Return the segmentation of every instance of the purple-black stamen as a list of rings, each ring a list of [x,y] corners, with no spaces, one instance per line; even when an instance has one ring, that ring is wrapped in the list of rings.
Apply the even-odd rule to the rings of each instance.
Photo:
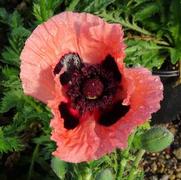
[[[74,109],[78,111],[80,116],[87,112],[91,112],[95,109],[101,110],[101,115],[98,122],[102,125],[109,126],[116,122],[129,111],[130,107],[128,106],[123,106],[120,99],[115,99],[117,91],[120,89],[121,78],[121,74],[117,65],[114,59],[111,55],[106,56],[105,60],[103,60],[101,64],[92,64],[84,63],[81,59],[78,54],[74,53],[70,53],[63,56],[60,61],[57,65],[54,70],[55,74],[60,72],[63,66],[65,71],[60,75],[60,81],[65,91],[64,91],[66,95],[69,100],[69,106]],[[64,120],[64,127],[68,129],[73,129],[79,124],[79,120],[70,113],[68,107],[67,103],[61,103],[59,108],[61,115]]]
[[[88,79],[84,82],[82,90],[84,96],[88,99],[96,99],[102,95],[104,88],[104,86],[100,79],[92,78],[94,79]]]

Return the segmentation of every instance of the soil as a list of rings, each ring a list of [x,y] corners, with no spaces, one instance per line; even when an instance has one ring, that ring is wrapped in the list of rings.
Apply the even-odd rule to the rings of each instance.
[[[160,125],[164,126],[170,130],[174,135],[174,141],[169,148],[159,153],[147,153],[144,155],[144,159],[142,162],[142,166],[145,172],[145,180],[181,180],[181,116],[177,116],[177,118],[175,121],[165,124]]]

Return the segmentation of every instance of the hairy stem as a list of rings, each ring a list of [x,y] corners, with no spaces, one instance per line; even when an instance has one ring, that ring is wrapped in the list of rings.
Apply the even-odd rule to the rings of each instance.
[[[33,153],[31,162],[28,174],[28,176],[27,180],[31,180],[31,177],[32,173],[35,160],[37,156],[37,154],[39,150],[39,144],[37,144],[35,148]]]
[[[128,177],[128,180],[134,180],[135,178],[136,173],[137,175],[137,169],[139,164],[141,160],[143,155],[144,155],[145,151],[146,150],[140,149],[142,150],[139,150],[134,161],[131,169]]]
[[[117,179],[122,179],[123,175],[124,175],[124,171],[127,163],[130,149],[135,135],[136,131],[135,131],[130,135],[127,149],[123,152],[123,158],[121,160],[119,168],[118,173]]]

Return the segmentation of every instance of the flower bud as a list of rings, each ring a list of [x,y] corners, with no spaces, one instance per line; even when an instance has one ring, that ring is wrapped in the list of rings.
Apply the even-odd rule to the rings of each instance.
[[[172,133],[167,129],[163,127],[152,127],[152,128],[145,132],[141,137],[141,144],[142,148],[149,152],[158,152],[163,150],[169,146],[173,141],[174,138]]]
[[[113,180],[114,178],[114,176],[111,169],[107,168],[108,169],[103,169],[102,171],[97,174],[96,179],[97,180]]]

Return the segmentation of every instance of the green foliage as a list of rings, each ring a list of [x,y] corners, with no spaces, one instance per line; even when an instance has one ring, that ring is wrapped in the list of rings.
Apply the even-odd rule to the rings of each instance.
[[[170,48],[170,52],[171,62],[174,64],[181,60],[181,50],[179,45],[178,49],[176,48]]]
[[[139,9],[139,5],[137,4],[136,8],[138,9],[135,14],[134,17],[136,22],[137,21],[142,21],[150,17],[151,17],[159,11],[159,7],[156,2],[146,2],[144,8],[141,4]]]
[[[180,15],[181,5],[178,0],[174,1],[170,1],[166,0],[164,1],[140,0],[141,1],[135,0],[132,1],[124,1],[120,2],[116,1],[114,2],[106,8],[96,11],[92,12],[102,17],[106,20],[110,22],[116,23],[120,23],[124,28],[126,36],[127,41],[126,42],[129,48],[127,49],[127,57],[126,61],[128,65],[140,65],[145,66],[151,69],[155,67],[159,68],[162,64],[166,58],[170,58],[173,64],[181,60],[180,51],[181,43],[180,39],[181,35],[181,30]],[[137,63],[134,59],[139,59]],[[131,54],[129,49],[131,47]],[[137,50],[141,51],[143,52],[137,52]],[[147,48],[143,48],[144,45]]]
[[[37,20],[37,23],[41,23],[45,21],[49,18],[54,14],[57,7],[60,6],[63,1],[64,0],[38,0],[34,2],[33,7],[33,13]]]
[[[1,113],[7,112],[8,111],[12,108],[18,106],[18,103],[21,102],[22,94],[22,92],[18,90],[9,90],[11,91],[6,91],[8,92],[4,93],[4,96],[1,101],[0,112]]]
[[[162,64],[164,61],[165,57],[162,55],[160,50],[163,49],[161,50],[165,49],[158,45],[154,42],[150,40],[151,41],[138,40],[134,40],[128,39],[126,42],[127,46],[126,53],[127,55],[125,61],[127,64],[135,66],[141,66],[146,67],[151,69],[154,67],[160,68]]]
[[[91,13],[95,13],[100,11],[104,9],[109,5],[114,2],[116,1],[114,0],[93,0],[95,1],[88,0],[84,0],[84,3],[80,3],[83,1],[77,0],[72,0],[68,6],[67,10],[73,11],[77,11],[81,12],[83,11]]]
[[[174,44],[175,48],[170,48],[171,59],[172,63],[175,63],[181,60],[181,12],[181,4],[180,0],[174,0],[176,1],[172,1],[170,9],[171,13],[170,22],[169,20],[168,27],[171,33],[171,36],[173,40],[173,46]]]
[[[18,151],[22,150],[23,146],[20,139],[19,138],[15,136],[16,137],[12,136],[6,137],[6,136],[3,131],[1,127],[0,129],[0,153],[7,153],[9,151]]]
[[[6,66],[2,69],[1,76],[2,78],[3,76],[3,80],[1,82],[5,89],[5,90],[12,89],[10,90],[14,89],[13,90],[15,89],[16,90],[21,88],[20,81],[19,77],[18,79],[19,71],[18,69],[13,67]]]
[[[68,11],[74,11],[76,9],[76,5],[77,7],[80,2],[80,0],[72,0],[66,9]]]
[[[23,20],[20,15],[17,11],[15,11],[11,14],[10,14],[5,10],[7,9],[1,8],[0,9],[0,22],[4,24],[6,24],[12,28],[13,31],[14,28],[18,28],[19,26],[23,26]]]
[[[70,11],[87,12],[93,13],[102,17],[107,21],[115,23],[120,23],[124,28],[127,38],[126,42],[129,48],[131,43],[131,52],[127,48],[127,54],[126,63],[129,65],[138,65],[145,66],[151,69],[154,67],[160,68],[166,58],[171,59],[172,63],[178,62],[181,58],[180,49],[181,45],[180,36],[181,38],[180,21],[180,10],[181,6],[178,0],[170,2],[169,0],[162,1],[142,0],[119,1],[115,0],[102,1],[98,0],[91,1],[89,0],[79,1],[81,0],[73,0],[71,1],[66,1],[64,2],[66,9]],[[58,6],[52,6],[53,12],[48,12],[50,6],[46,5],[46,0],[43,5],[41,2],[37,3],[39,7],[38,10],[34,9],[34,13],[38,21],[42,22],[52,15],[52,14]],[[136,35],[140,34],[138,39],[133,36],[129,37],[130,32]],[[45,18],[42,14],[46,14],[47,17]],[[42,10],[46,9],[46,13]],[[136,62],[135,59],[139,59]],[[46,8],[42,8],[45,6]]]
[[[9,46],[5,47],[1,55],[3,57],[0,60],[1,61],[4,63],[12,65],[19,67],[19,59],[20,53],[24,44],[25,39],[30,35],[30,31],[24,27],[23,26],[23,20],[20,15],[17,11],[15,11],[11,14],[8,14],[5,9],[1,8],[0,11],[0,21],[5,24],[8,25],[11,30],[8,40],[9,40]]]
[[[19,70],[20,61],[19,57],[25,42],[31,31],[26,27],[23,22],[24,20],[18,11],[15,11],[12,13],[7,12],[5,9],[1,8],[0,11],[0,23],[6,26],[7,32],[6,38],[8,39],[8,44],[4,47],[0,56],[0,60],[2,63],[2,67],[0,67],[0,81],[2,92],[0,92],[0,115],[1,119],[0,124],[0,152],[1,156],[6,153],[9,157],[15,151],[19,153],[26,151],[26,148],[30,142],[34,146],[38,145],[42,147],[38,151],[39,154],[37,160],[33,161],[29,158],[25,163],[30,165],[30,169],[35,177],[37,176],[37,172],[33,171],[33,164],[41,162],[41,167],[45,172],[45,165],[50,172],[45,176],[55,178],[55,175],[50,170],[50,165],[47,165],[46,160],[50,160],[52,151],[55,149],[54,143],[50,139],[50,131],[49,122],[51,118],[51,114],[49,110],[43,105],[32,98],[25,95],[22,90],[21,83],[19,78],[20,68]],[[1,161],[0,166],[0,170],[3,165]],[[36,135],[39,131],[38,140]],[[45,140],[45,137],[49,137]],[[27,174],[29,172],[23,172]]]
[[[140,149],[138,150],[142,149],[142,145],[141,141],[143,134],[151,128],[150,125],[150,124],[151,123],[147,122],[137,128],[137,130],[134,136],[134,137],[132,145],[133,149]]]

